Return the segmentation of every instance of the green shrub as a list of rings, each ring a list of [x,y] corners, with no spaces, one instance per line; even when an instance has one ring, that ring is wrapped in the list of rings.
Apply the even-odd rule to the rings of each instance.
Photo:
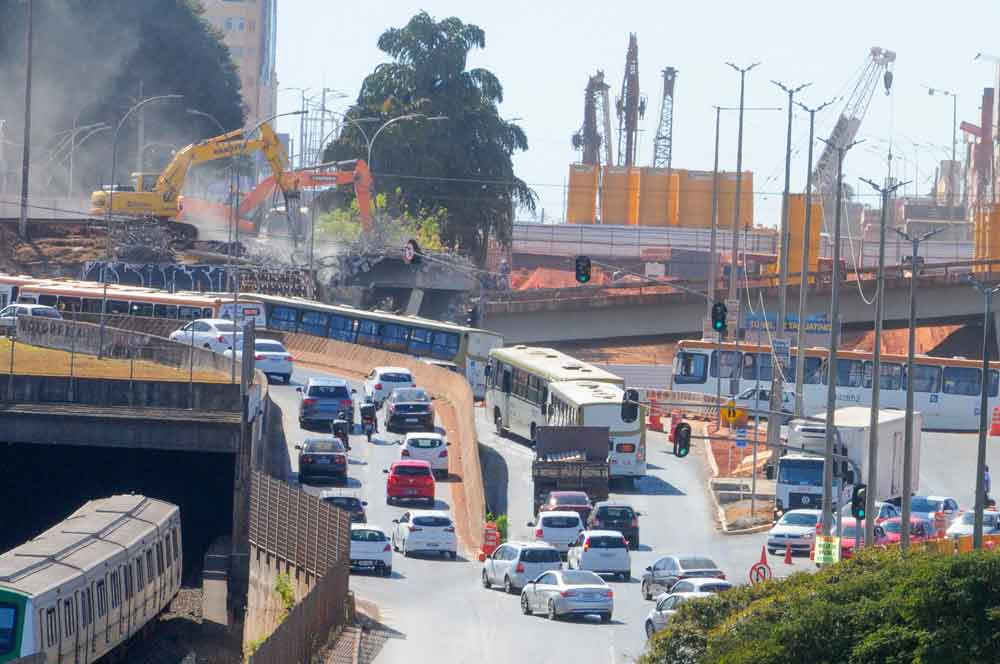
[[[284,615],[282,619],[291,611],[295,604],[295,589],[290,578],[287,574],[279,573],[276,580],[275,587],[275,591],[279,596],[282,602],[284,609]]]

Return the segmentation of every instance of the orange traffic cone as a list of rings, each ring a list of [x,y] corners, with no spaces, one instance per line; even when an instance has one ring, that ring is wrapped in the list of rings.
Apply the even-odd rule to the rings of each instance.
[[[784,559],[784,564],[789,565],[794,565],[792,558],[792,553],[790,545],[786,543],[786,549]]]

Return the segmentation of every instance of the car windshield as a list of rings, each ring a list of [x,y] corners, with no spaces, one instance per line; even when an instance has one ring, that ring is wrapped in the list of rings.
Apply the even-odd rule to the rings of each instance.
[[[259,352],[271,352],[280,353],[287,352],[281,343],[274,341],[267,341],[257,340],[255,343],[255,350]]]
[[[527,563],[558,563],[561,561],[560,554],[555,549],[543,548],[534,549],[528,548],[521,552],[520,561]]]
[[[232,332],[236,329],[234,323],[224,322],[213,323],[216,330],[220,332]]]
[[[823,464],[821,460],[796,460],[780,459],[779,464],[778,482],[782,484],[789,484],[795,486],[822,486]]]
[[[588,504],[589,500],[586,494],[579,492],[568,492],[564,493],[551,495],[551,502],[557,505],[581,505]]]
[[[599,517],[603,519],[614,520],[630,520],[634,518],[634,511],[629,507],[613,506],[615,507],[605,507],[599,510]]]
[[[317,385],[313,385],[309,387],[308,396],[320,398],[329,398],[350,399],[350,394],[345,386]]]
[[[384,382],[390,382],[401,383],[406,382],[413,383],[412,378],[410,374],[402,373],[384,373],[379,376],[380,380]]]
[[[560,528],[572,528],[580,526],[580,521],[579,517],[561,516],[546,516],[541,519],[541,527]]]
[[[606,585],[604,581],[596,574],[590,571],[576,570],[571,571],[563,571],[561,574],[564,585]]]
[[[410,447],[421,449],[433,449],[441,446],[442,442],[440,439],[432,438],[412,438],[406,441]]]
[[[429,467],[413,466],[397,466],[393,471],[396,475],[407,476],[425,476],[431,473]]]
[[[814,527],[816,525],[818,518],[816,514],[798,513],[791,512],[793,513],[787,513],[779,520],[779,525],[798,526]]]
[[[371,529],[351,529],[351,541],[368,542],[382,542],[387,541],[386,535],[380,531]]]
[[[420,389],[396,389],[393,393],[393,400],[397,402],[429,402],[430,399],[426,392]]]
[[[333,439],[334,440],[312,441],[307,441],[305,447],[304,451],[308,453],[342,453],[345,451],[343,445],[339,440]]]
[[[688,570],[699,569],[717,569],[717,565],[711,559],[703,557],[686,557],[682,558],[679,558],[678,561],[682,569]]]
[[[336,496],[332,497],[327,497],[323,499],[326,502],[347,510],[356,511],[362,508],[361,502],[358,498],[341,496]]]
[[[56,310],[47,308],[37,308],[32,310],[31,314],[36,317],[61,318],[61,316]]]
[[[453,525],[450,519],[446,517],[434,516],[418,516],[413,519],[412,525],[428,527],[447,527]]]
[[[622,549],[626,548],[626,542],[622,537],[614,536],[592,536],[587,539],[587,543],[590,548],[601,549]]]
[[[926,513],[935,512],[939,509],[940,501],[933,501],[925,498],[913,497],[911,500],[911,511],[916,512],[924,512]]]

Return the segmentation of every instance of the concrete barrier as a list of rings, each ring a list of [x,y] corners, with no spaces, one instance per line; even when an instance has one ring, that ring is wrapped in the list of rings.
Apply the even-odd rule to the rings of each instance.
[[[436,397],[435,410],[442,421],[452,445],[449,456],[449,472],[459,478],[458,491],[454,492],[454,514],[461,540],[472,551],[478,550],[485,519],[485,496],[475,423],[474,398],[468,383],[465,378],[454,372],[424,363],[410,356],[308,335],[285,333],[280,336],[297,361],[327,368],[338,373],[364,378],[375,366],[402,366],[410,370],[417,384]]]

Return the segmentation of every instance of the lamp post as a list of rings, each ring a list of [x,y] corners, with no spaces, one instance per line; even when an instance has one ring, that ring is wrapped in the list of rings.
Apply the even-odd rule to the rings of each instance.
[[[71,131],[70,143],[68,159],[68,173],[67,196],[72,197],[73,193],[74,181],[75,151],[87,140],[92,136],[103,131],[111,129],[110,125],[103,123],[96,123],[91,125],[77,126],[75,119],[74,127]],[[78,142],[76,139],[77,135],[87,132]]]
[[[186,109],[187,114],[195,116],[203,117],[209,120],[219,129],[220,133],[225,133],[226,131],[223,126],[214,115],[207,112],[191,108]]]
[[[32,91],[32,62],[33,32],[32,0],[26,0],[26,59],[25,82],[24,119],[24,137],[22,149],[22,171],[18,232],[19,238],[27,239],[27,217],[30,162],[31,107]]]
[[[891,228],[895,233],[912,244],[911,263],[911,271],[909,293],[908,346],[906,371],[907,379],[907,388],[905,414],[905,425],[903,459],[903,484],[901,500],[901,547],[904,552],[909,548],[912,481],[912,463],[914,395],[912,376],[914,367],[916,300],[915,295],[916,281],[920,267],[918,256],[920,243],[944,231],[944,228],[939,228],[916,237],[912,237],[907,233],[896,228]]]
[[[878,436],[881,372],[881,337],[884,313],[884,279],[885,245],[889,201],[892,194],[898,189],[904,186],[909,182],[899,182],[891,186],[883,187],[868,179],[860,178],[880,194],[882,207],[880,217],[879,248],[876,281],[873,358],[868,456],[867,485],[874,488],[877,484],[877,471],[878,459],[877,452],[879,441]],[[872,546],[874,538],[874,519],[865,518],[865,546]],[[865,514],[874,514],[875,510],[876,491],[866,491],[866,499]],[[912,376],[908,375],[908,383],[912,381]]]
[[[955,220],[955,209],[954,205],[955,201],[956,179],[955,167],[956,159],[957,129],[957,93],[939,88],[923,86],[927,89],[930,96],[938,95],[949,96],[952,98],[953,112],[951,146],[951,156],[948,179],[949,185],[948,201],[949,209],[949,218]]]
[[[985,503],[985,494],[984,477],[986,462],[986,444],[988,429],[988,391],[989,383],[988,342],[992,296],[1000,291],[1000,285],[987,286],[978,281],[975,277],[969,274],[966,278],[970,285],[983,294],[985,303],[984,309],[981,378],[981,389],[979,433],[977,452],[975,507],[973,537],[973,548],[981,550],[983,543],[983,526]]]
[[[423,119],[430,121],[448,120],[448,116],[437,116],[429,117],[423,114],[406,114],[389,120],[381,125],[367,141],[367,161],[370,170],[374,170],[372,163],[372,152],[374,143],[380,133],[390,126],[398,122],[406,120]]]
[[[737,258],[739,246],[739,233],[742,179],[742,164],[743,132],[745,104],[745,79],[747,73],[762,63],[758,62],[742,68],[732,63],[725,63],[740,74],[739,114],[736,177],[737,177],[735,193],[734,209],[731,265],[731,271],[729,283],[728,299],[732,300],[736,299],[737,289]],[[737,320],[736,340],[739,340],[739,320]]]

